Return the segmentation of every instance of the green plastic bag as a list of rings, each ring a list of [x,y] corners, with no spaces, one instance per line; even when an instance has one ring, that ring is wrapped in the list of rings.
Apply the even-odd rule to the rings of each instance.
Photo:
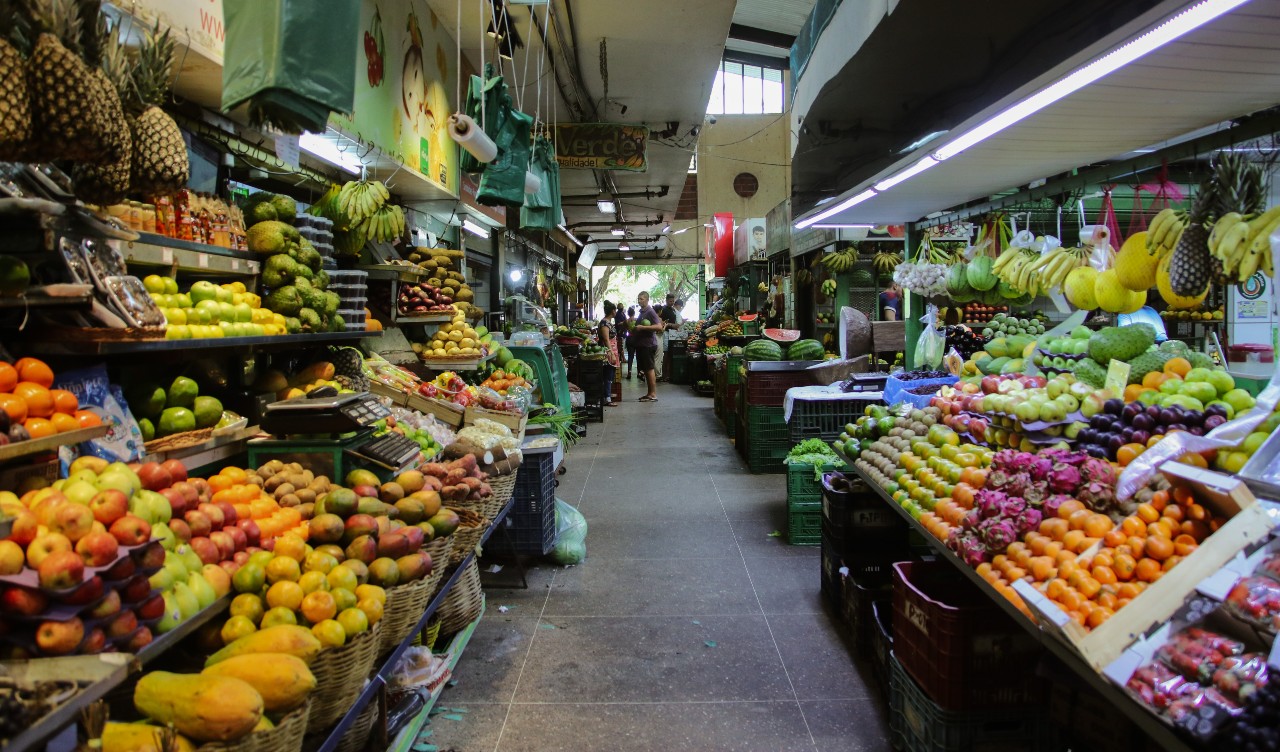
[[[490,139],[496,142],[507,111],[502,104],[509,101],[508,89],[502,76],[497,74],[493,63],[486,63],[484,77],[472,75],[468,85],[464,113],[473,119]],[[465,172],[476,173],[486,170],[488,163],[481,162],[465,150],[461,150],[460,169]]]
[[[287,132],[323,131],[330,112],[350,113],[353,107],[359,32],[359,4],[340,0],[224,0],[224,19],[226,34],[223,75],[222,110],[229,111],[247,102],[254,123],[267,123]],[[334,54],[346,50],[348,54]]]
[[[553,230],[559,221],[560,207],[559,167],[554,155],[554,148],[550,141],[544,137],[538,137],[534,142],[532,159],[528,169],[542,180],[538,192],[525,194],[524,204],[521,209],[520,220],[520,228],[548,231]]]
[[[555,545],[549,555],[554,562],[564,565],[580,564],[586,557],[586,549],[585,540],[588,528],[585,517],[574,507],[557,498],[555,513],[557,532]]]
[[[525,197],[524,189],[526,172],[530,161],[533,117],[512,108],[508,97],[504,105],[506,112],[499,132],[495,141],[498,147],[498,156],[488,164],[481,175],[476,200],[484,205],[502,205],[513,208],[523,207]]]

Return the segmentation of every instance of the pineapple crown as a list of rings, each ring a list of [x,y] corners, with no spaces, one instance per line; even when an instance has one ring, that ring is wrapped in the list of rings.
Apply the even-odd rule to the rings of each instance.
[[[0,0],[0,40],[6,41],[12,45],[24,56],[28,55],[31,51],[33,35],[29,16],[19,12],[19,4],[17,0]]]
[[[80,43],[85,61],[91,68],[98,68],[101,64],[104,50],[104,45],[108,29],[106,16],[102,13],[100,0],[76,0],[78,18],[81,28]]]
[[[47,33],[55,37],[69,51],[76,54],[81,53],[81,16],[74,0],[24,0],[26,14],[32,23],[35,34]]]
[[[115,28],[108,26],[104,39],[101,66],[108,79],[116,88],[121,104],[136,100],[134,88],[133,71],[134,65],[127,48],[121,40]]]
[[[1216,156],[1209,174],[1201,183],[1190,211],[1191,222],[1203,223],[1231,212],[1238,212],[1245,215],[1258,213],[1263,207],[1265,200],[1265,191],[1263,171],[1260,165],[1252,163],[1239,154],[1231,152],[1221,152]]]
[[[133,94],[136,101],[144,108],[151,105],[162,106],[168,96],[173,71],[175,44],[167,28],[161,34],[159,22],[153,29],[146,32],[137,52],[137,59],[133,74],[134,89]]]

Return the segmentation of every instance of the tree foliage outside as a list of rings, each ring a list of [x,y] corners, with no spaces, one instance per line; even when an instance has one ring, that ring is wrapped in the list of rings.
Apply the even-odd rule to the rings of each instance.
[[[609,265],[595,268],[592,289],[592,300],[598,307],[605,300],[620,301],[626,305],[632,304],[638,291],[647,290],[654,301],[661,302],[669,292],[674,294],[678,300],[686,301],[686,314],[691,310],[698,310],[698,267],[694,264],[684,265]]]

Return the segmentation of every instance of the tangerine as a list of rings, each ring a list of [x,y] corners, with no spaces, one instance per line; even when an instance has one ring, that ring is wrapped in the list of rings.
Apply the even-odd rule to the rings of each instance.
[[[55,376],[49,366],[36,358],[23,357],[14,366],[18,374],[20,381],[26,381],[36,383],[46,388],[51,388]]]
[[[1152,494],[1150,504],[1158,511],[1162,511],[1168,503],[1170,496],[1168,492],[1164,490],[1159,490]]]
[[[1158,521],[1161,515],[1159,511],[1155,509],[1150,503],[1139,504],[1136,510],[1137,517],[1143,522],[1149,525]]]
[[[1067,519],[1072,530],[1083,530],[1085,523],[1095,514],[1091,510],[1082,508],[1072,513]]]
[[[1114,526],[1111,520],[1107,515],[1099,513],[1092,513],[1082,526],[1084,531],[1090,538],[1100,538],[1104,536],[1112,530]]]
[[[1165,374],[1159,371],[1153,371],[1146,374],[1142,381],[1142,386],[1148,389],[1158,390],[1160,386],[1166,379]]]
[[[57,433],[63,433],[77,430],[81,428],[79,421],[71,414],[60,412],[55,412],[49,419]]]
[[[1135,576],[1140,580],[1148,583],[1156,581],[1160,576],[1162,572],[1160,563],[1151,558],[1143,558],[1137,562],[1135,569]]]
[[[1116,584],[1118,580],[1117,576],[1112,567],[1104,565],[1096,565],[1091,570],[1092,578],[1102,585],[1111,585]]]
[[[21,398],[15,395],[6,393],[0,395],[0,409],[3,409],[7,414],[11,423],[21,423],[26,420],[28,413],[27,403]]]
[[[1137,561],[1127,552],[1118,552],[1115,556],[1112,567],[1118,580],[1125,582],[1133,578]]]
[[[1068,499],[1059,505],[1057,516],[1062,519],[1069,519],[1072,514],[1085,508],[1084,504],[1078,500],[1074,499]]]
[[[1181,561],[1183,557],[1181,556],[1174,555],[1165,560],[1161,569],[1165,572],[1169,571]]]
[[[74,414],[79,408],[79,403],[77,398],[72,392],[61,389],[51,389],[50,394],[53,400],[55,412],[70,414]]]
[[[58,432],[51,421],[44,418],[33,417],[27,419],[23,424],[32,439],[42,438],[54,435]]]
[[[1183,379],[1193,366],[1187,359],[1179,357],[1173,357],[1164,364],[1163,370],[1166,375],[1175,375]]]
[[[100,426],[102,425],[102,420],[98,414],[91,410],[76,410],[74,415],[80,427],[85,428]]]
[[[1145,446],[1139,443],[1130,443],[1122,446],[1117,453],[1117,462],[1122,466],[1126,466],[1130,463],[1145,451]]]
[[[11,392],[13,388],[18,382],[18,372],[12,365],[7,362],[0,362],[0,392],[6,393]]]
[[[13,394],[26,402],[28,414],[34,417],[46,418],[54,412],[54,404],[53,399],[47,387],[34,382],[21,381],[14,388]]]
[[[1100,626],[1114,614],[1110,608],[1100,607],[1093,610],[1089,615],[1087,623],[1090,628],[1096,628]]]

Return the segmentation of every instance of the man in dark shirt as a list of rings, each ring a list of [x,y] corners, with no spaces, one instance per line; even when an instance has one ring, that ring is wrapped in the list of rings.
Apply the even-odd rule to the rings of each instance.
[[[659,376],[659,382],[669,382],[671,369],[671,354],[669,348],[669,339],[667,332],[673,330],[678,330],[681,323],[678,306],[674,295],[669,293],[665,299],[665,305],[656,310],[664,325],[664,329],[661,339],[661,347],[663,354]]]
[[[632,329],[632,338],[639,363],[638,367],[646,381],[647,393],[639,399],[643,402],[657,402],[656,388],[657,378],[655,369],[659,343],[659,334],[666,328],[658,313],[651,307],[648,291],[637,294],[637,322]]]

